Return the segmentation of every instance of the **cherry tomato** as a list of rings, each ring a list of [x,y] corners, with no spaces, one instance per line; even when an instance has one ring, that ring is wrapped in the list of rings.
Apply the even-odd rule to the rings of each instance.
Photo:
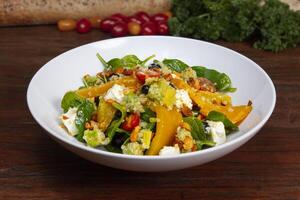
[[[72,19],[62,19],[64,20],[59,20],[57,24],[59,30],[62,31],[70,31],[75,29],[76,27],[76,21]]]
[[[137,79],[143,84],[145,83],[145,78],[146,80],[147,76],[144,72],[138,71],[136,74]]]
[[[128,30],[131,35],[139,35],[141,31],[141,25],[135,22],[130,22],[126,25],[128,26]]]
[[[128,18],[129,23],[130,22],[134,22],[140,24],[141,26],[142,22],[139,18],[138,18],[135,16],[131,16],[129,17]]]
[[[90,18],[89,19],[90,23],[91,21],[91,26],[94,28],[99,28],[101,21],[101,20],[100,16],[94,16]]]
[[[127,131],[132,131],[135,127],[139,125],[140,121],[140,116],[136,113],[134,113],[132,114],[127,117],[126,116],[125,122],[122,123],[121,128]]]
[[[154,22],[162,22],[160,21],[166,22],[168,20],[168,16],[164,15],[166,14],[159,13],[154,15],[151,17],[151,20]]]
[[[167,22],[159,22],[157,25],[157,33],[160,35],[167,35],[169,32],[169,28]]]
[[[148,22],[142,25],[142,27],[141,34],[144,35],[155,35],[157,33],[157,29],[156,25],[152,22]]]
[[[109,18],[105,18],[107,19],[102,20],[100,24],[100,28],[101,30],[106,32],[110,32],[112,29],[117,23],[115,20]]]
[[[128,34],[128,29],[126,24],[124,23],[119,23],[115,25],[111,30],[111,34],[115,37],[119,37],[124,36]]]
[[[165,15],[169,17],[167,18],[171,18],[172,16],[172,12],[170,11],[166,11],[162,14],[166,14]]]
[[[150,22],[151,20],[150,16],[145,12],[141,11],[139,13],[138,11],[135,15],[142,23],[143,24],[147,22]]]
[[[86,33],[90,31],[91,29],[91,23],[88,19],[82,18],[84,19],[79,19],[81,20],[77,21],[76,26],[77,32],[80,33]]]
[[[120,22],[127,23],[128,21],[128,17],[122,14],[118,13],[115,14],[109,17],[112,19],[118,22]]]
[[[160,75],[160,73],[152,70],[147,70],[149,71],[137,71],[136,74],[136,78],[143,84],[144,84],[146,79],[152,77],[159,77]]]

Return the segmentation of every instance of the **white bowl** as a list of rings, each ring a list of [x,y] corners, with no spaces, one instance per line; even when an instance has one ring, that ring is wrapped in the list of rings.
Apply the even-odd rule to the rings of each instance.
[[[275,88],[271,80],[264,70],[260,68],[257,64],[244,56],[232,50],[210,43],[197,40],[173,37],[155,36],[140,36],[136,37],[127,37],[105,40],[84,45],[66,52],[56,57],[43,66],[34,76],[29,85],[27,93],[27,103],[32,114],[35,119],[49,134],[52,138],[69,150],[88,160],[111,167],[136,171],[161,171],[176,170],[203,164],[223,156],[234,150],[246,142],[256,134],[266,122],[274,109],[276,98]],[[65,92],[71,90],[75,90],[82,84],[81,79],[84,74],[95,74],[103,69],[96,56],[97,51],[107,60],[116,57],[121,57],[128,54],[134,54],[141,58],[145,58],[155,53],[157,59],[170,58],[175,58],[180,59],[191,65],[200,65],[215,69],[228,74],[232,80],[233,86],[238,88],[236,92],[231,94],[233,100],[233,104],[247,104],[248,100],[252,100],[253,104],[253,110],[243,123],[240,126],[240,130],[228,137],[228,141],[222,145],[200,151],[182,154],[177,156],[162,157],[156,156],[137,156],[118,154],[99,149],[94,149],[86,146],[67,134],[65,130],[61,128],[59,118],[62,112],[60,106],[60,102]]]

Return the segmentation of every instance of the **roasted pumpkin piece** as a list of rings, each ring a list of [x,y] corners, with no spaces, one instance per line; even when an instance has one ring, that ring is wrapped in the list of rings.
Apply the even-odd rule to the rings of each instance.
[[[109,103],[105,101],[103,100],[105,99],[100,99],[97,111],[97,118],[99,129],[104,132],[110,124],[116,112],[116,108]]]
[[[196,91],[196,90],[192,88],[182,80],[180,79],[172,79],[172,83],[178,88],[187,90],[191,99],[200,107],[200,113],[205,116],[207,116],[209,112],[213,111],[217,111],[223,113],[232,123],[236,124],[242,122],[248,115],[251,111],[253,106],[249,105],[233,106],[231,104],[231,99],[228,95],[222,94],[212,93],[205,91]]]
[[[181,79],[175,78],[176,79],[172,79],[171,81],[173,85],[180,89],[183,89],[189,92],[190,97],[192,93],[193,93],[195,97],[197,93],[197,96],[201,97],[202,101],[207,102],[214,104],[221,105],[230,105],[231,103],[231,97],[225,94],[216,92],[214,93],[207,91],[196,90],[192,87],[186,83]]]
[[[130,88],[135,88],[133,87],[137,86],[138,82],[136,79],[130,76],[122,78],[112,81],[106,83],[98,86],[83,88],[76,91],[76,95],[77,94],[82,97],[88,98],[95,97],[102,95],[115,84],[118,84],[123,85]]]
[[[161,149],[165,146],[170,145],[173,141],[175,137],[177,128],[180,124],[182,122],[182,118],[181,113],[179,113],[176,109],[170,110],[162,106],[158,106],[154,109],[157,115],[158,120],[159,119],[156,126],[156,132],[149,149],[146,153],[148,155],[157,155]]]

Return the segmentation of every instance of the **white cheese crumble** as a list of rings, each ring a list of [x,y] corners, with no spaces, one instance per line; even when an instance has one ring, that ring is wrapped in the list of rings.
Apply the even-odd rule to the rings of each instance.
[[[78,130],[76,126],[75,121],[77,110],[77,108],[69,108],[68,112],[65,113],[60,116],[60,118],[63,124],[67,129],[70,135],[74,136],[78,134]]]
[[[212,138],[212,140],[218,145],[222,144],[226,142],[226,135],[225,128],[223,123],[219,121],[220,122],[211,121],[207,121],[208,125],[210,126],[205,129],[211,134]]]
[[[178,155],[180,154],[180,150],[177,144],[173,145],[175,146],[165,146],[160,150],[159,155],[160,156],[167,156]]]
[[[105,101],[109,100],[113,100],[119,103],[121,103],[122,102],[124,97],[124,93],[125,87],[121,85],[115,84],[114,84],[112,88],[109,89],[104,97]]]
[[[184,105],[188,107],[190,109],[192,109],[192,101],[189,96],[187,92],[188,91],[186,91],[182,89],[178,89],[180,90],[176,90],[176,96],[175,94],[176,100],[175,104],[178,109],[181,109]]]

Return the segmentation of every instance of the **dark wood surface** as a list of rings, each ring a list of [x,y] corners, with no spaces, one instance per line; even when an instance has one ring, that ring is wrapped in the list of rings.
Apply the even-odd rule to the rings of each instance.
[[[83,36],[75,32],[67,33],[60,33],[55,26],[39,26],[35,27],[0,28],[0,199],[148,199],[300,199],[300,93],[300,47],[276,54],[261,51],[251,48],[249,44],[219,42],[219,44],[233,49],[249,57],[259,64],[270,76],[275,84],[277,92],[277,102],[275,110],[271,118],[258,134],[251,141],[232,153],[220,159],[204,165],[179,171],[160,173],[140,173],[117,170],[92,163],[72,154],[50,139],[45,132],[32,118],[26,103],[26,91],[30,80],[38,69],[54,57],[70,49],[89,42],[105,39],[109,37],[96,30]]]

